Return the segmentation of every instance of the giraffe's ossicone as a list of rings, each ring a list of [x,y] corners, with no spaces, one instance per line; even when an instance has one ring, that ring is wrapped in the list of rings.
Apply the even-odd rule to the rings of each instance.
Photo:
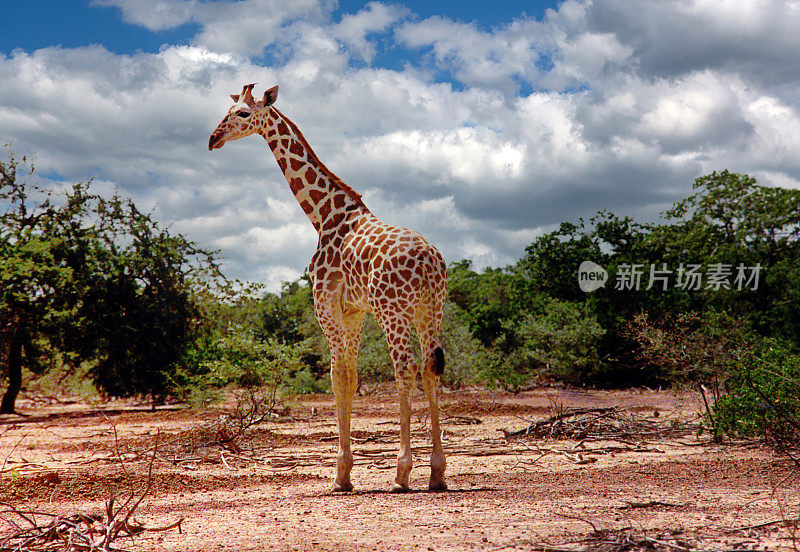
[[[307,270],[312,282],[316,316],[330,347],[332,385],[336,402],[339,432],[339,450],[334,491],[352,491],[350,477],[353,461],[350,445],[350,416],[358,379],[356,365],[365,312],[371,312],[385,334],[395,371],[400,403],[400,443],[396,477],[390,491],[399,492],[408,490],[412,458],[410,438],[411,395],[418,369],[411,345],[412,326],[416,329],[423,363],[421,377],[430,408],[432,449],[429,489],[446,489],[444,478],[446,463],[442,446],[437,400],[438,380],[444,368],[444,357],[439,338],[440,325],[446,297],[446,265],[440,252],[416,232],[380,221],[371,213],[357,193],[338,178],[319,160],[295,124],[274,107],[278,86],[268,89],[259,102],[252,95],[253,84],[244,86],[241,94],[231,96],[234,103],[209,139],[209,150],[220,148],[227,142],[257,133],[266,140],[295,197],[319,235],[318,245]]]

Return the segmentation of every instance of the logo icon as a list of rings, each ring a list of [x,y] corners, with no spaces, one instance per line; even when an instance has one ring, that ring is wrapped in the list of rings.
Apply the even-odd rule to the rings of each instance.
[[[591,261],[584,261],[579,265],[578,276],[578,282],[580,289],[584,292],[591,292],[605,286],[608,279],[608,273],[603,267]]]

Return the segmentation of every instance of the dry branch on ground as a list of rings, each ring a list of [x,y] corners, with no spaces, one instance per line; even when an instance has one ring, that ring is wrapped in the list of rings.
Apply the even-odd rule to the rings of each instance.
[[[176,528],[180,531],[182,519],[162,527],[148,527],[131,518],[145,494],[136,499],[133,496],[116,509],[113,497],[107,501],[104,515],[77,513],[65,516],[44,512],[25,510],[20,510],[8,503],[0,502],[6,509],[1,512],[3,520],[12,528],[5,534],[0,534],[0,552],[109,552],[120,549],[114,545],[119,538],[131,537],[144,532],[160,532]]]
[[[183,518],[162,527],[149,527],[132,518],[136,511],[153,486],[153,466],[158,452],[158,439],[149,458],[147,481],[144,489],[140,494],[132,493],[121,505],[116,506],[114,494],[106,501],[104,514],[89,514],[78,512],[65,516],[47,512],[19,509],[11,503],[0,501],[0,506],[4,507],[0,514],[9,528],[0,535],[0,552],[109,552],[123,550],[114,546],[119,538],[131,537],[146,532],[158,532],[167,531],[177,527],[180,532]],[[116,452],[122,469],[125,470],[125,464],[119,450],[114,426]]]
[[[697,432],[697,426],[689,423],[681,423],[673,421],[665,423],[659,419],[639,416],[624,408],[608,407],[604,408],[593,408],[559,409],[552,415],[542,420],[531,421],[527,427],[512,431],[502,430],[507,439],[516,437],[580,439],[584,440],[615,439],[648,439],[685,436]]]
[[[619,529],[599,529],[587,520],[571,516],[563,516],[586,522],[593,527],[592,532],[580,540],[566,542],[561,544],[541,543],[530,543],[526,549],[535,552],[739,552],[747,549],[748,542],[737,543],[728,548],[718,548],[710,549],[699,546],[691,540],[681,536],[681,531],[663,531],[648,535],[645,532],[628,527]]]

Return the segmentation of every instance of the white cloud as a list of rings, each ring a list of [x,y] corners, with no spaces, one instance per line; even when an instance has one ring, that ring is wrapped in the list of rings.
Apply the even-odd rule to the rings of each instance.
[[[96,4],[119,7],[125,20],[157,31],[192,22],[199,29],[190,46],[166,46],[156,54],[115,55],[101,47],[43,49],[0,57],[0,143],[12,140],[18,153],[35,152],[39,171],[79,181],[95,176],[105,192],[117,186],[166,223],[209,248],[222,248],[230,275],[268,282],[272,288],[302,273],[317,243],[313,229],[295,202],[265,143],[256,136],[207,152],[207,138],[244,82],[259,82],[259,90],[280,83],[279,105],[301,128],[327,166],[363,194],[372,211],[388,221],[417,229],[441,248],[449,262],[470,256],[478,266],[508,264],[520,256],[526,243],[563,220],[588,217],[603,207],[621,214],[652,216],[688,192],[693,178],[723,168],[752,174],[768,184],[795,187],[800,180],[799,10],[790,2],[640,1],[633,10],[626,0],[564,1],[541,21],[523,18],[489,30],[437,17],[421,20],[402,6],[373,2],[360,11],[337,18],[331,1],[244,0],[240,2],[96,0]],[[412,53],[401,71],[372,66],[379,48]],[[272,62],[253,62],[267,47]]]
[[[198,2],[194,0],[91,0],[92,5],[104,7],[115,7],[120,8],[123,20],[129,23],[140,25],[153,31],[159,31],[174,28],[191,21],[193,12],[198,8]]]
[[[142,26],[153,31],[169,29],[191,22],[200,26],[200,31],[194,38],[195,45],[217,51],[249,55],[260,55],[266,46],[283,41],[283,25],[291,21],[301,19],[317,24],[325,23],[335,4],[333,0],[250,0],[206,2],[194,0],[93,0],[94,5],[120,8],[124,21]]]
[[[642,75],[666,77],[709,69],[738,74],[747,79],[775,85],[779,81],[798,79],[800,62],[794,53],[800,46],[800,11],[796,2],[781,0],[688,0],[677,2],[648,1],[640,3],[633,10],[628,0],[595,0],[583,6],[583,28],[575,29],[575,33],[594,32],[612,33],[620,43],[631,48],[634,53],[637,69]]]
[[[436,63],[439,67],[451,70],[460,81],[467,85],[503,90],[512,94],[518,87],[517,78],[532,83],[540,72],[536,66],[541,54],[547,54],[547,29],[539,22],[527,20],[513,22],[504,28],[493,32],[480,31],[474,24],[465,24],[438,17],[432,17],[423,21],[405,23],[396,30],[397,39],[406,46],[413,48],[430,47]]]
[[[283,25],[292,20],[301,19],[316,24],[324,23],[333,5],[333,1],[315,0],[293,0],[289,2],[282,0],[245,0],[237,2],[206,3],[199,6],[195,17],[202,26],[202,31],[194,38],[197,44],[210,49],[220,51],[231,51],[245,54],[260,55],[265,47],[284,40]]]
[[[391,133],[362,142],[345,144],[343,154],[362,166],[379,167],[398,172],[416,172],[430,175],[446,186],[454,181],[475,185],[488,181],[499,183],[505,180],[517,180],[521,175],[525,152],[521,145],[506,141],[491,130],[462,127],[448,132],[433,132],[425,133],[418,130]]]
[[[400,19],[408,10],[395,5],[388,5],[375,2],[370,2],[366,7],[355,14],[345,14],[339,23],[333,26],[332,31],[335,37],[359,54],[364,61],[371,62],[375,55],[375,47],[368,39],[369,34],[385,30]]]

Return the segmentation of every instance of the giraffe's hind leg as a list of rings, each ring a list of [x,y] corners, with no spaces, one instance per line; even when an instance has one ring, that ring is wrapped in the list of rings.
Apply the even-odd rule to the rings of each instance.
[[[438,388],[439,380],[444,368],[444,353],[439,341],[439,330],[441,319],[441,310],[424,306],[418,310],[415,322],[421,350],[421,358],[423,365],[421,374],[423,386],[429,405],[431,425],[431,431],[432,453],[430,459],[431,470],[429,484],[429,490],[446,490],[447,486],[444,479],[446,467],[446,459],[442,444],[438,403]]]
[[[383,330],[386,337],[395,371],[395,376],[398,389],[400,417],[400,442],[395,480],[388,491],[398,493],[410,491],[409,477],[413,464],[410,435],[411,437],[411,396],[418,368],[414,359],[411,343],[411,325],[409,321],[401,316],[377,312],[376,319]]]
[[[442,444],[438,404],[438,388],[439,376],[429,364],[438,365],[443,365],[443,350],[439,347],[434,350],[439,352],[430,364],[426,359],[426,365],[422,372],[422,382],[429,404],[431,423],[431,433],[432,451],[430,459],[431,470],[429,484],[429,490],[446,490],[447,486],[444,477],[446,466],[446,459]]]

